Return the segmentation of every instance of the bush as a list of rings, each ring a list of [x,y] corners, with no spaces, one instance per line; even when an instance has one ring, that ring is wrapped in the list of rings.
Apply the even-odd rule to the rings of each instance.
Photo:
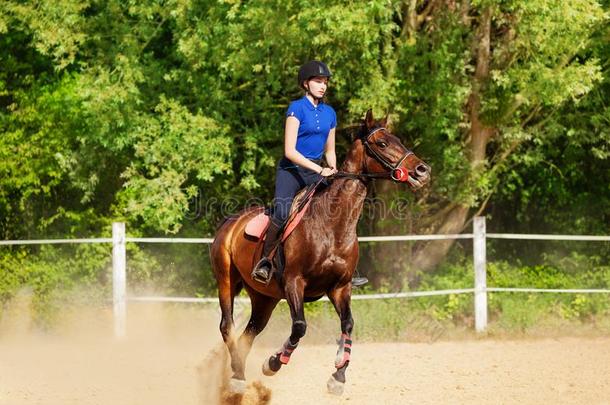
[[[111,247],[107,244],[27,247],[7,247],[0,254],[0,300],[7,302],[21,289],[31,290],[34,319],[42,325],[51,324],[60,305],[79,297],[79,291],[86,291],[85,300],[106,303],[111,296]],[[352,301],[352,308],[356,323],[355,334],[359,340],[435,339],[446,333],[472,329],[474,325],[473,312],[473,293],[414,298]],[[600,328],[610,327],[610,299],[607,294],[577,294],[496,292],[488,294],[490,330],[522,333],[539,329],[589,324]],[[195,245],[140,246],[128,243],[128,285],[131,292],[139,293],[163,285],[162,293],[191,296],[215,296],[215,285],[208,261],[208,250]],[[505,261],[488,263],[488,287],[574,288],[610,289],[610,266],[603,264],[601,258],[572,254],[563,258],[548,256],[544,264],[532,265],[513,264]],[[469,260],[457,260],[457,263],[445,263],[434,272],[421,275],[418,290],[436,290],[472,288],[474,282],[472,265]],[[306,305],[307,316],[311,323],[329,329],[328,337],[339,333],[338,317],[329,303],[317,302]],[[280,305],[277,312],[289,322],[288,306]],[[363,290],[355,290],[353,294],[369,294],[389,291],[373,291],[370,287]]]

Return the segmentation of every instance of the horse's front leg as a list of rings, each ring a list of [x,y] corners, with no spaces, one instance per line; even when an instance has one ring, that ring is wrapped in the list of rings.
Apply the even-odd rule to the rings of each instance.
[[[333,394],[340,395],[343,393],[345,381],[345,373],[350,361],[352,342],[351,336],[354,323],[351,312],[351,283],[330,291],[328,295],[330,300],[334,306],[340,318],[341,324],[341,335],[335,363],[336,370],[329,379],[327,383],[328,391]]]
[[[263,373],[268,376],[272,376],[284,365],[288,363],[293,352],[296,348],[300,340],[306,333],[306,324],[304,312],[304,283],[302,279],[297,279],[287,280],[285,288],[286,298],[290,309],[292,321],[292,330],[289,338],[276,353],[263,363]]]

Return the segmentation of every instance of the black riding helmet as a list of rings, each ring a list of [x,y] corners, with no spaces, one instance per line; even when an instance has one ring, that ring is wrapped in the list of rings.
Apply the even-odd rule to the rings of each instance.
[[[313,60],[308,62],[307,62],[299,68],[298,79],[298,83],[300,87],[304,88],[303,83],[313,77],[319,76],[324,77],[331,78],[332,74],[326,64],[319,61]]]

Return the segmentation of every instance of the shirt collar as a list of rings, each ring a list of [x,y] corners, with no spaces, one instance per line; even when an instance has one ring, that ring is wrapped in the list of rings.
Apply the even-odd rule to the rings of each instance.
[[[313,111],[316,110],[320,110],[322,105],[324,104],[323,101],[319,101],[317,107],[315,107],[309,99],[305,96],[303,96],[302,99],[305,104],[308,108],[308,109]]]

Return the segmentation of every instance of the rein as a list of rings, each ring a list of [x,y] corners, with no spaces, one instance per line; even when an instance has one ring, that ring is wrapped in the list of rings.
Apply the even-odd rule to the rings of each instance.
[[[338,172],[331,176],[328,177],[333,178],[349,178],[364,181],[367,179],[376,178],[391,179],[391,172],[379,173],[351,173],[342,171],[338,171]]]

